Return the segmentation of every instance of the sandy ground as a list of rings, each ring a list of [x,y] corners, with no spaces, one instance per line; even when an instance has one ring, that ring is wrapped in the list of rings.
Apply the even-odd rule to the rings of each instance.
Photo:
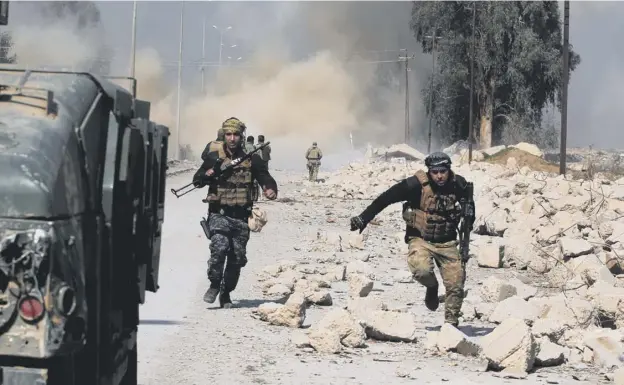
[[[201,300],[207,285],[206,271],[209,252],[199,221],[207,207],[200,201],[205,191],[196,191],[178,199],[170,193],[166,196],[166,209],[158,294],[149,293],[141,311],[141,323],[139,327],[139,385],[196,384],[401,384],[408,383],[431,384],[486,385],[519,382],[527,384],[597,384],[603,380],[599,373],[591,374],[585,366],[540,369],[524,380],[499,378],[492,372],[483,372],[483,362],[455,355],[437,356],[426,354],[422,345],[427,331],[438,329],[443,318],[443,305],[434,313],[428,311],[422,303],[425,291],[417,284],[390,283],[394,274],[407,269],[403,255],[385,246],[390,235],[399,229],[376,225],[366,245],[375,254],[369,263],[385,284],[377,283],[374,293],[392,305],[405,307],[422,319],[422,339],[414,344],[368,341],[368,348],[352,350],[342,355],[321,355],[296,348],[289,340],[293,329],[272,326],[250,317],[251,310],[265,301],[256,278],[263,267],[285,259],[300,259],[306,257],[307,238],[321,228],[346,230],[349,216],[360,211],[368,202],[318,201],[305,201],[293,192],[303,178],[303,174],[273,172],[280,185],[280,196],[301,200],[293,202],[259,202],[269,214],[269,222],[260,234],[253,233],[248,246],[249,263],[243,271],[238,288],[232,295],[235,305],[234,309],[219,309],[218,304],[208,305]],[[503,269],[493,272],[470,266],[467,284],[469,288],[488,274],[518,274]],[[346,283],[332,284],[333,307],[346,305]],[[332,307],[313,307],[308,310],[304,328],[315,322]],[[167,189],[182,186],[190,181],[191,173],[169,177]],[[466,324],[461,330],[470,334],[488,333],[492,325]],[[335,223],[325,222],[328,212],[337,219]],[[399,210],[399,205],[386,209],[390,213]]]

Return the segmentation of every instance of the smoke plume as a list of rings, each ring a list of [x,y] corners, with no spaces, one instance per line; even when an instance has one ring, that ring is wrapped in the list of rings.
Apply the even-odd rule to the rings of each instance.
[[[38,69],[64,69],[80,71],[86,71],[103,74],[108,72],[111,53],[103,37],[99,11],[96,5],[89,1],[60,1],[56,2],[12,2],[9,29],[13,41],[12,54],[16,55],[19,64]]]
[[[244,45],[256,47],[253,56],[246,58],[245,64],[219,68],[203,96],[183,90],[180,143],[191,147],[194,154],[200,153],[206,142],[214,139],[222,122],[233,115],[246,122],[250,135],[264,134],[285,162],[299,161],[312,141],[317,141],[327,154],[351,150],[351,137],[355,147],[363,147],[369,142],[376,144],[403,143],[405,114],[404,67],[397,59],[401,48],[414,48],[403,43],[412,41],[408,27],[410,3],[360,3],[336,2],[240,3],[228,2],[220,4],[217,19],[236,20],[251,34],[240,33],[237,37]],[[176,126],[175,111],[176,95],[173,87],[166,98],[160,98],[157,108],[152,109],[174,132]],[[157,60],[144,60],[145,68],[137,66],[138,87],[157,80],[151,75]],[[410,74],[411,101],[419,101],[420,83],[413,70]],[[411,102],[411,123],[414,128],[421,118],[421,102]]]
[[[398,62],[399,48],[415,49],[408,27],[411,3],[405,2],[358,3],[342,2],[224,2],[217,5],[215,19],[235,20],[238,24],[236,37],[242,46],[253,47],[241,65],[207,69],[206,93],[200,95],[196,89],[182,88],[182,95],[180,144],[190,146],[193,153],[198,154],[209,140],[213,140],[223,120],[234,115],[244,121],[251,135],[264,134],[284,162],[299,161],[312,141],[317,141],[327,155],[351,150],[351,137],[356,148],[369,144],[389,144],[403,141],[405,112],[404,79],[404,63]],[[98,9],[90,2],[20,3],[11,10],[23,13],[28,23],[13,23],[11,30],[19,63],[34,67],[60,67],[84,70],[103,69],[97,66],[105,58],[109,62],[115,59],[107,49],[106,34],[102,34]],[[136,69],[139,97],[152,102],[152,120],[169,126],[172,132],[172,144],[177,142],[177,88],[166,76],[163,61],[156,49],[148,47],[137,50]],[[411,125],[415,128],[421,116],[419,71],[410,71]],[[410,63],[413,70],[417,68],[418,58]]]

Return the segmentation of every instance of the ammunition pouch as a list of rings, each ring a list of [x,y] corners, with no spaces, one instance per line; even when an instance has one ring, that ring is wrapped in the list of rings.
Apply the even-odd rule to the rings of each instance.
[[[251,214],[248,219],[248,226],[252,232],[260,232],[265,225],[268,221],[266,212],[258,207],[253,207]]]
[[[422,238],[427,241],[434,242],[447,242],[451,236],[455,237],[457,225],[459,220],[458,216],[452,213],[446,216],[439,215],[431,211],[429,212],[418,209],[414,209],[406,203],[403,206],[402,216],[408,227],[414,228],[420,232]]]
[[[217,203],[210,203],[208,212],[211,213],[218,214],[232,218],[243,220],[247,220],[251,215],[253,209],[249,206],[233,206],[221,205]]]

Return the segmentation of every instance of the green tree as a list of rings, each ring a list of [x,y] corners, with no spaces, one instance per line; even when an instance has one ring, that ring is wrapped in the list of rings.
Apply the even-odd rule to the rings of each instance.
[[[410,27],[425,53],[432,52],[432,33],[438,36],[436,47],[436,70],[429,80],[434,82],[432,115],[442,136],[452,140],[467,138],[470,89],[470,60],[472,53],[472,7],[476,5],[474,102],[475,132],[479,132],[479,143],[482,148],[490,147],[494,141],[501,138],[503,130],[510,125],[526,127],[528,136],[531,131],[540,130],[543,110],[550,104],[559,106],[558,95],[562,85],[562,26],[558,3],[554,1],[542,2],[516,1],[494,2],[414,2]],[[570,49],[570,73],[580,64],[580,56]],[[428,105],[430,92],[429,86],[422,91]]]
[[[15,59],[16,59],[15,55],[11,55],[11,50],[13,43],[11,36],[8,32],[0,32],[0,64],[15,63]]]

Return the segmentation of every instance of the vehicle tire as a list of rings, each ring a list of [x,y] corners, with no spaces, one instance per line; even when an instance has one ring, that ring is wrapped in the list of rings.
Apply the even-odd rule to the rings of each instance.
[[[48,365],[48,380],[51,385],[73,385],[77,383],[76,380],[83,373],[77,373],[78,368],[75,364],[73,354],[68,356],[63,356],[51,358]]]
[[[138,385],[138,355],[137,344],[135,344],[134,348],[128,352],[127,364],[127,368],[126,373],[119,385]]]

